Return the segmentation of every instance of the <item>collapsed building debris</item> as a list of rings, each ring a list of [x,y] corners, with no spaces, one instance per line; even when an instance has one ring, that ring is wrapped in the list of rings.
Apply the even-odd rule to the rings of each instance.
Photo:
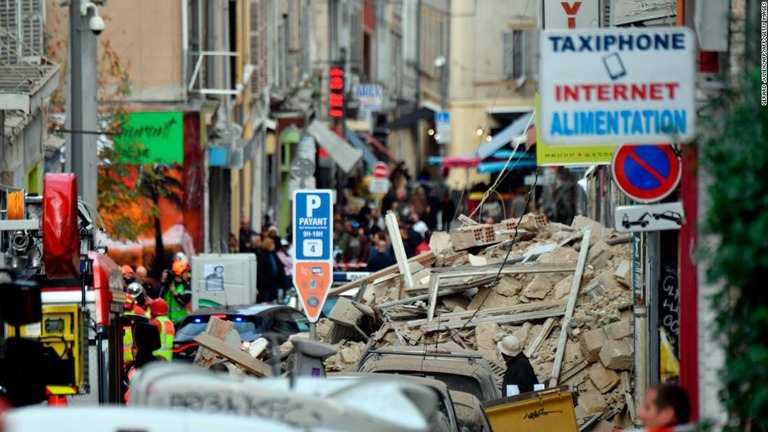
[[[495,343],[513,333],[521,341],[540,382],[551,387],[566,384],[575,386],[579,393],[576,410],[583,430],[609,423],[619,427],[630,426],[634,413],[630,375],[634,362],[629,236],[622,236],[588,218],[576,217],[571,226],[548,222],[542,216],[529,214],[518,220],[506,220],[496,225],[468,224],[450,233],[434,232],[430,244],[432,251],[407,260],[399,253],[397,265],[331,290],[332,297],[357,289],[354,301],[341,297],[328,320],[321,320],[320,326],[325,328],[325,341],[339,345],[339,353],[325,361],[326,371],[353,371],[366,347],[378,348],[389,345],[421,346],[445,350],[466,349],[478,351],[489,360],[500,384],[506,367]],[[395,245],[399,236],[396,230],[390,230]]]

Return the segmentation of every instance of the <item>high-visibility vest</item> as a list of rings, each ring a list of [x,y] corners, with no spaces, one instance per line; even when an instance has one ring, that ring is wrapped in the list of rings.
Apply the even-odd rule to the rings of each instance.
[[[124,394],[124,398],[127,406],[129,404],[130,398],[131,386],[130,382],[135,374],[137,368],[133,365],[128,372],[127,375],[128,380],[129,384],[128,383],[128,388]]]
[[[154,355],[162,357],[169,361],[172,361],[172,353],[175,330],[173,324],[167,316],[156,316],[151,322],[157,326],[160,333],[160,338],[161,348],[153,352]]]
[[[132,334],[132,330],[131,325],[123,327],[124,332],[123,337],[123,362],[124,364],[133,360],[132,348],[133,340]]]
[[[183,283],[176,284],[174,280],[167,291],[164,293],[163,298],[166,302],[168,306],[168,317],[174,325],[179,325],[188,314],[190,310],[188,308],[190,305],[185,306],[179,303],[173,293],[180,294],[184,294],[185,290],[185,287]]]

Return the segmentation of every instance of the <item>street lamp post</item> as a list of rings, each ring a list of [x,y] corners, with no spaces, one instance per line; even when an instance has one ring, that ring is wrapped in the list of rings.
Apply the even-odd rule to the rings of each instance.
[[[447,61],[445,56],[440,56],[435,59],[434,65],[440,72],[439,78],[440,80],[440,111],[445,113],[447,104],[447,80],[446,65]],[[435,138],[439,145],[439,155],[444,158],[446,154],[446,147],[450,140],[450,127],[448,124],[447,127],[443,127],[442,130],[438,130],[435,136]],[[436,130],[440,125],[436,124]]]

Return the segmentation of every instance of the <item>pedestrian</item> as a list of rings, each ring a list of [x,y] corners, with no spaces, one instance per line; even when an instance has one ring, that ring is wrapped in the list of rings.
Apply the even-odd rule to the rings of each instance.
[[[512,335],[508,335],[498,342],[497,346],[506,364],[507,368],[503,378],[502,389],[504,397],[512,396],[516,394],[530,392],[534,390],[534,385],[539,383],[528,357],[522,352],[522,344],[516,336]]]
[[[569,169],[562,167],[558,167],[556,171],[556,185],[554,189],[553,196],[554,207],[553,210],[553,220],[566,225],[570,225],[574,218],[576,212],[577,190],[577,184],[575,176]]]
[[[277,253],[277,257],[283,268],[283,271],[285,275],[284,280],[284,293],[278,293],[278,299],[281,303],[286,291],[291,288],[293,284],[292,275],[293,265],[292,256],[289,251],[290,243],[285,239],[281,239],[280,248]]]
[[[366,270],[370,272],[376,272],[392,265],[396,264],[396,260],[388,252],[388,245],[386,241],[380,240],[377,245],[375,254],[372,254],[368,261]]]
[[[261,259],[257,271],[257,278],[260,282],[258,287],[258,303],[270,303],[276,301],[279,288],[284,290],[284,284],[285,274],[275,252],[275,244],[273,238],[267,238],[262,241],[262,248]]]
[[[132,347],[133,360],[125,366],[123,381],[123,392],[125,404],[129,404],[130,400],[130,383],[137,370],[147,364],[159,360],[163,358],[155,356],[153,352],[160,348],[160,333],[155,325],[148,323],[138,323],[133,328],[134,339]]]
[[[360,252],[358,256],[357,263],[366,263],[370,257],[371,243],[366,232],[365,227],[361,225],[357,227],[357,237],[360,244]]]
[[[164,358],[168,361],[172,361],[173,347],[173,342],[175,334],[175,327],[167,315],[168,311],[168,306],[164,299],[155,299],[150,306],[151,317],[150,322],[157,327],[160,334],[160,348],[153,352],[154,355]]]
[[[416,232],[419,236],[422,241],[426,234],[429,229],[428,225],[423,221],[422,221],[420,216],[418,212],[412,211],[410,217],[412,226],[412,230]]]
[[[456,212],[456,207],[449,193],[445,192],[440,203],[440,207],[442,227],[442,231],[449,232],[451,224]]]
[[[641,408],[638,412],[638,419],[642,421],[647,430],[672,430],[673,427],[686,424],[689,420],[691,412],[691,406],[689,398],[685,390],[680,386],[676,384],[665,384],[653,384],[646,391]]]
[[[256,233],[250,228],[250,220],[247,218],[243,218],[241,221],[241,226],[240,226],[238,242],[239,242],[239,251],[247,251],[251,249],[252,245],[250,241],[252,236]]]
[[[431,250],[429,243],[431,239],[431,235],[432,235],[431,231],[426,231],[424,236],[424,240],[416,246],[415,253],[417,255],[419,255],[423,253],[428,252]]]

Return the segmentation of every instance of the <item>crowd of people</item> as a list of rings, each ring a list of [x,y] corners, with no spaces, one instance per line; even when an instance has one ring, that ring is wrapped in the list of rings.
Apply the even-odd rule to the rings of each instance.
[[[123,331],[123,395],[126,402],[130,400],[130,381],[137,369],[148,363],[155,361],[171,361],[173,352],[173,341],[176,329],[191,310],[191,269],[187,258],[182,252],[175,257],[170,269],[163,270],[159,281],[149,277],[146,267],[138,266],[135,269],[128,265],[122,265],[122,273],[126,288],[125,310],[121,320]]]

